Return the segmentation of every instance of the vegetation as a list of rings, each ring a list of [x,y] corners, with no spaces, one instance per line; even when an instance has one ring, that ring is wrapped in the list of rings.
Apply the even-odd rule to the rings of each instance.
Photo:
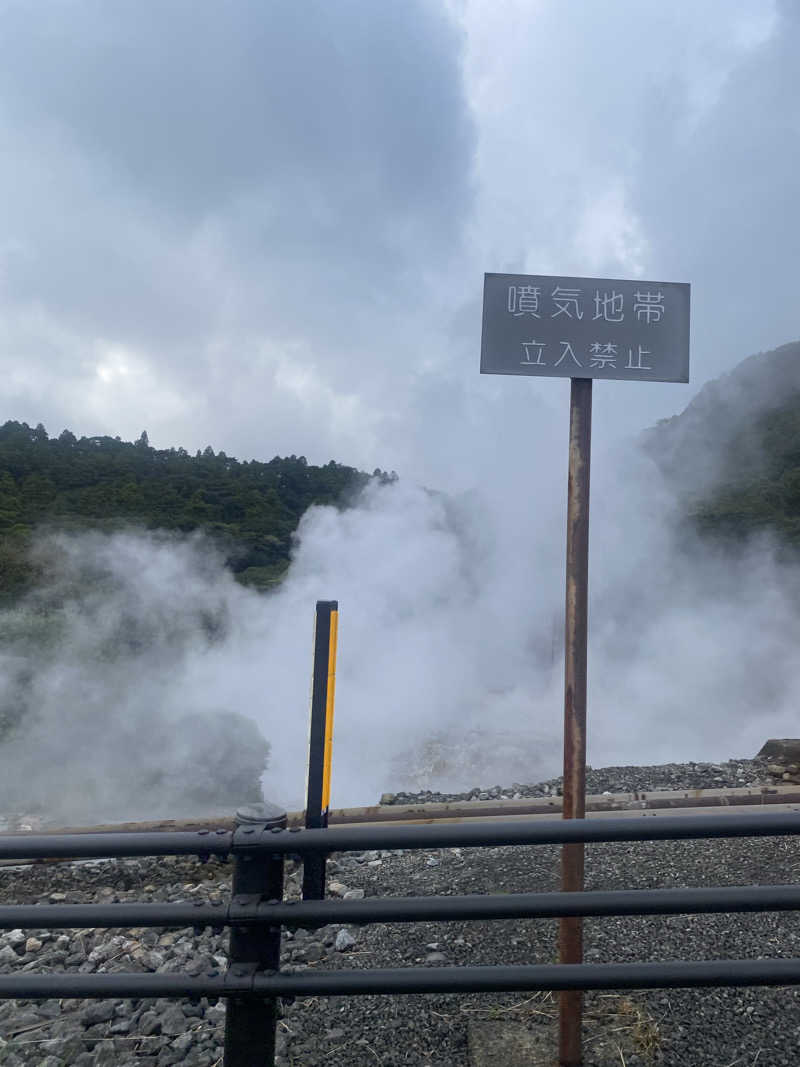
[[[762,412],[751,421],[744,421],[732,437],[717,485],[700,499],[695,499],[688,509],[692,519],[700,533],[730,542],[742,541],[760,530],[772,531],[786,544],[800,548],[800,395],[794,395],[778,407]]]
[[[6,602],[16,598],[34,583],[38,574],[28,552],[33,532],[41,528],[110,530],[132,523],[145,528],[186,532],[202,530],[216,541],[238,580],[263,589],[278,580],[288,565],[292,537],[302,514],[312,503],[344,506],[369,479],[367,474],[332,461],[322,467],[308,464],[304,456],[276,457],[268,462],[239,461],[209,447],[193,456],[181,448],[152,449],[145,431],[134,444],[107,436],[78,438],[68,430],[51,439],[43,426],[10,421],[0,427],[0,596]],[[388,482],[398,477],[376,469],[373,476]]]
[[[747,358],[731,371],[704,385],[682,413],[661,421],[642,436],[642,445],[661,471],[667,485],[673,490],[685,531],[735,549],[759,533],[770,533],[791,556],[800,548],[800,341],[796,341]]]

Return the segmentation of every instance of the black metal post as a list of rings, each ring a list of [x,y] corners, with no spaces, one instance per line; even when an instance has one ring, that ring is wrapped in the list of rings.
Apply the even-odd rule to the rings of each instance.
[[[227,1005],[224,1041],[224,1067],[274,1067],[278,1007],[276,997],[231,996]],[[236,854],[232,882],[233,901],[283,900],[284,856],[278,853],[271,854],[255,850]],[[230,928],[229,971],[235,976],[255,971],[278,971],[280,963],[281,925],[246,925]],[[242,832],[286,828],[287,813],[278,806],[264,803],[249,805],[236,811],[237,829],[233,840]]]
[[[338,601],[318,601],[316,605],[313,670],[305,827],[311,829],[325,828],[328,824],[333,716],[333,706],[338,618]],[[321,852],[304,858],[302,894],[304,900],[325,898],[326,854]]]

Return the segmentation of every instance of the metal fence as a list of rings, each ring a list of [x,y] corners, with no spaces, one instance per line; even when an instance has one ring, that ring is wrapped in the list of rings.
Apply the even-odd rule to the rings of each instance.
[[[224,1067],[259,1067],[274,1064],[279,999],[298,996],[580,990],[800,984],[800,959],[719,960],[653,963],[381,968],[281,973],[281,930],[340,924],[707,913],[800,909],[800,887],[789,885],[720,888],[532,893],[350,900],[283,901],[284,856],[317,857],[333,852],[384,849],[414,849],[794,835],[800,833],[800,812],[517,822],[486,821],[460,824],[286,829],[286,813],[270,805],[254,805],[238,812],[235,831],[0,835],[0,859],[131,857],[179,855],[234,857],[232,893],[228,903],[177,903],[63,904],[0,906],[0,928],[230,927],[229,969],[196,975],[131,973],[79,974],[65,973],[0,975],[0,998],[227,998]]]

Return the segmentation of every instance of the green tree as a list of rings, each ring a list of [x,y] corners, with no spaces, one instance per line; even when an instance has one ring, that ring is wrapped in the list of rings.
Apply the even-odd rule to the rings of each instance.
[[[158,450],[151,447],[145,430],[133,444],[112,436],[77,437],[67,428],[50,440],[43,428],[10,421],[0,426],[0,547],[6,552],[0,570],[1,594],[14,596],[30,585],[34,573],[27,559],[27,534],[43,523],[71,529],[92,528],[109,529],[133,521],[152,529],[202,530],[217,542],[233,572],[243,581],[263,588],[273,583],[288,566],[292,537],[302,514],[312,503],[345,506],[369,480],[369,475],[332,461],[321,467],[310,465],[304,456],[275,457],[268,462],[240,461],[208,446],[192,457],[183,448]]]

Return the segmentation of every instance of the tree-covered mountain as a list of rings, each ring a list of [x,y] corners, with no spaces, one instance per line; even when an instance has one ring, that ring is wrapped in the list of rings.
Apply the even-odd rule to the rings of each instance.
[[[68,430],[51,439],[43,426],[10,421],[0,427],[0,597],[6,600],[16,597],[33,583],[37,574],[27,552],[33,533],[40,528],[111,530],[131,523],[145,528],[189,532],[201,529],[218,543],[239,581],[264,588],[278,579],[288,565],[292,536],[304,511],[312,504],[345,505],[371,476],[333,461],[323,466],[311,466],[303,456],[276,457],[268,462],[239,461],[209,447],[193,456],[181,448],[159,449],[151,448],[145,431],[134,444],[107,436],[78,438]],[[392,481],[398,476],[376,470],[373,476]]]
[[[701,534],[729,544],[741,543],[760,531],[772,531],[784,544],[800,549],[800,342],[796,342],[748,358],[728,374],[705,385],[682,414],[663,421],[645,434],[645,446],[680,499],[682,509],[692,525]]]

